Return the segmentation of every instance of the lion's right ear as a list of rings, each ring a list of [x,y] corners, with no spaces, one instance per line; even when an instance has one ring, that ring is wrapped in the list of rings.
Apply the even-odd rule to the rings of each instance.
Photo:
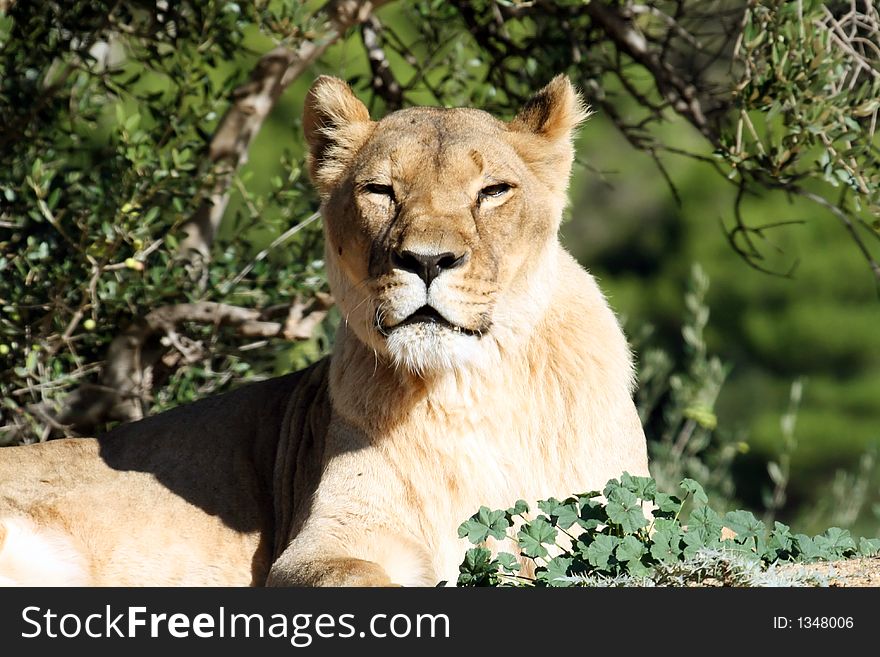
[[[309,169],[311,177],[323,196],[337,181],[358,150],[371,134],[374,124],[370,119],[368,110],[343,80],[329,76],[320,76],[313,84],[306,97],[303,115],[304,134],[309,148]]]

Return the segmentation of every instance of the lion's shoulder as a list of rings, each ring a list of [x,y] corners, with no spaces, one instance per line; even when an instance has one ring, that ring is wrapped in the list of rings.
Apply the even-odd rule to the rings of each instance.
[[[117,462],[121,468],[128,461],[142,463],[174,455],[175,459],[211,460],[219,451],[253,454],[256,459],[270,461],[278,447],[279,441],[293,439],[289,425],[292,418],[305,412],[311,416],[323,416],[325,408],[329,409],[329,399],[326,392],[328,358],[323,358],[307,368],[285,375],[247,384],[229,392],[219,394],[134,422],[122,425],[98,438],[102,457],[112,466]],[[164,446],[173,443],[174,451],[165,450]],[[148,456],[151,452],[156,455],[153,460]]]

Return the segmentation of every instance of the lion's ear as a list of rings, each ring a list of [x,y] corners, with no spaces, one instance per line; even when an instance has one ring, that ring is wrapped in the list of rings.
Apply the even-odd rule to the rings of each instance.
[[[320,76],[313,84],[306,97],[302,121],[305,136],[309,149],[309,169],[312,179],[323,195],[335,183],[353,157],[369,136],[373,127],[367,108],[355,95],[345,81],[329,76]]]
[[[546,138],[551,141],[570,140],[575,130],[591,113],[589,108],[585,104],[567,76],[561,73],[555,77],[544,87],[529,99],[508,126],[512,131],[532,133]]]

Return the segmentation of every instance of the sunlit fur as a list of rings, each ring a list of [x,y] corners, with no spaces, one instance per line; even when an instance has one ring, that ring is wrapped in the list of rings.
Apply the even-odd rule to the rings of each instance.
[[[482,506],[505,509],[521,497],[529,502],[598,488],[623,472],[648,475],[645,439],[632,398],[633,372],[630,352],[617,320],[593,278],[561,247],[557,234],[573,157],[572,134],[588,112],[567,78],[559,76],[542,88],[508,124],[476,109],[411,108],[374,121],[343,80],[321,76],[309,90],[303,114],[311,177],[321,194],[328,279],[342,317],[331,356],[298,373],[255,384],[119,428],[102,439],[65,440],[0,450],[0,584],[78,583],[128,585],[430,585],[455,579],[468,542],[457,535],[458,525]],[[430,277],[403,254],[456,256]],[[416,322],[413,313],[424,306],[434,309]],[[40,566],[32,569],[29,554],[39,554]]]
[[[358,542],[358,554],[390,571],[395,565],[384,556],[390,549],[418,556],[429,566],[425,585],[442,578],[453,581],[466,544],[453,538],[459,523],[483,504],[500,509],[518,498],[533,500],[599,487],[622,472],[648,475],[644,435],[631,396],[633,374],[630,353],[620,327],[593,278],[564,251],[557,236],[573,154],[571,135],[588,113],[566,77],[557,77],[534,97],[511,123],[504,123],[479,110],[409,109],[374,123],[352,109],[354,96],[343,82],[323,77],[313,88],[308,115],[321,132],[306,134],[311,146],[310,169],[322,195],[329,280],[343,317],[331,363],[330,388],[339,420],[339,456],[327,467],[311,520],[289,549],[290,562],[316,560],[329,535],[341,535],[348,512],[363,518],[378,509],[389,518],[373,521],[385,528]],[[419,276],[396,265],[389,254],[395,252],[469,254],[465,265],[440,273],[427,288]],[[470,334],[439,324],[396,325],[427,304]],[[511,191],[483,206],[476,202],[481,188],[501,181],[512,184]],[[364,181],[393,187],[393,199],[364,186]],[[376,488],[369,478],[351,475],[358,470],[373,474],[383,484]],[[340,129],[345,147],[333,150],[333,134]],[[277,572],[297,573],[299,568],[277,563]]]

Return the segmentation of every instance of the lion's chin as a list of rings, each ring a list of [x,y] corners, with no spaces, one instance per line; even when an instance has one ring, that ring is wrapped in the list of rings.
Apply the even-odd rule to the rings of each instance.
[[[481,358],[482,352],[481,337],[460,331],[456,331],[450,327],[433,323],[419,323],[397,327],[386,336],[386,349],[396,367],[421,376],[425,376],[462,369],[477,363]]]

